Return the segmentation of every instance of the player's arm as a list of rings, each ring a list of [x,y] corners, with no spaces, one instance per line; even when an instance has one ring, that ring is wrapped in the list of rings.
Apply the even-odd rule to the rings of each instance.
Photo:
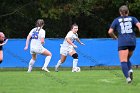
[[[24,50],[27,50],[28,49],[29,41],[31,37],[30,33],[27,37],[26,42],[26,44]]]
[[[140,23],[138,23],[140,22],[136,23],[137,28],[138,27],[140,33]]]
[[[45,43],[44,38],[39,39],[41,40],[41,44],[44,44]]]
[[[6,38],[5,38],[3,43],[1,44],[0,45],[1,46],[5,45],[7,43],[8,39]]]
[[[42,46],[45,42],[45,30],[42,29],[40,33],[41,35],[41,37],[40,39]]]
[[[79,38],[76,38],[76,41],[80,43],[82,45],[86,45],[82,42],[81,42]]]
[[[114,29],[110,28],[108,31],[108,33],[113,39],[117,39],[117,37],[114,33]]]
[[[76,48],[78,47],[73,43],[69,37],[67,37],[66,40],[69,44]]]

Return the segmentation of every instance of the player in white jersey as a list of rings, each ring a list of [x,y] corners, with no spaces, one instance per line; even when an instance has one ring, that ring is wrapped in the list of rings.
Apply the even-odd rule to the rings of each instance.
[[[45,30],[43,28],[44,24],[44,20],[40,19],[38,19],[36,23],[36,27],[31,30],[27,37],[26,44],[24,50],[27,50],[28,48],[29,41],[31,38],[30,48],[30,52],[32,56],[32,57],[29,63],[28,72],[32,72],[31,71],[36,59],[36,55],[38,54],[42,54],[48,57],[45,58],[45,62],[43,68],[42,66],[42,70],[45,70],[46,72],[50,72],[47,68],[48,65],[50,61],[52,56],[51,52],[47,50],[47,49],[43,47],[43,45],[45,42],[44,43],[45,35]]]
[[[82,45],[84,45],[84,43],[82,43],[78,37],[77,30],[78,32],[78,25],[74,24],[73,24],[70,31],[68,32],[63,42],[63,44],[61,44],[60,52],[61,56],[61,57],[56,66],[55,67],[55,71],[58,72],[58,67],[65,61],[68,54],[74,58],[73,61],[73,69],[77,67],[78,59],[78,55],[75,50],[74,48],[78,48],[77,47],[74,43],[75,39],[77,41]]]

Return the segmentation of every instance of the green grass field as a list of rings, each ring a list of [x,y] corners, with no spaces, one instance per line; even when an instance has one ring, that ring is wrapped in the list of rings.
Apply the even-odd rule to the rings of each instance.
[[[134,70],[134,80],[131,84],[127,84],[121,70],[82,70],[81,72],[77,73],[73,73],[69,70],[65,70],[58,72],[54,72],[53,70],[49,73],[39,70],[34,70],[30,73],[28,73],[24,70],[0,70],[0,93],[139,93],[140,85],[140,74],[139,70]]]

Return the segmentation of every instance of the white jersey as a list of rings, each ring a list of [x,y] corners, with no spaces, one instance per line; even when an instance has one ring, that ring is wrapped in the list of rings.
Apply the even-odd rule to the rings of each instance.
[[[35,27],[37,28],[33,28],[30,32],[29,35],[31,35],[32,39],[31,38],[30,49],[31,55],[34,51],[36,53],[41,53],[43,52],[45,48],[42,46],[41,42],[41,38],[45,38],[45,30],[44,29],[40,29],[40,27]],[[36,52],[36,51],[37,51],[38,52]]]
[[[66,41],[66,38],[70,38],[70,39],[74,44],[75,39],[78,38],[78,34],[77,33],[75,34],[71,31],[69,31],[65,38],[65,40],[64,40],[62,45],[61,43],[60,54],[61,54],[65,56],[67,56],[67,54],[68,54],[75,50],[73,46]]]
[[[71,31],[69,31],[66,36],[64,42],[63,40],[63,44],[61,45],[68,47],[72,47],[72,45],[67,42],[66,39],[66,38],[70,38],[70,39],[74,44],[75,39],[78,38],[78,34],[76,32],[75,34]]]

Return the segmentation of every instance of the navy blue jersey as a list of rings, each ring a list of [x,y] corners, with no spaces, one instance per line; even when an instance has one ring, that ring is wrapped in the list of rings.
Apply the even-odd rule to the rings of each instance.
[[[110,27],[110,28],[115,29],[113,30],[118,32],[118,44],[119,48],[121,46],[135,46],[136,44],[136,37],[134,32],[133,29],[135,26],[137,22],[139,22],[135,17],[129,16],[121,16],[117,18],[112,22],[112,23]]]

